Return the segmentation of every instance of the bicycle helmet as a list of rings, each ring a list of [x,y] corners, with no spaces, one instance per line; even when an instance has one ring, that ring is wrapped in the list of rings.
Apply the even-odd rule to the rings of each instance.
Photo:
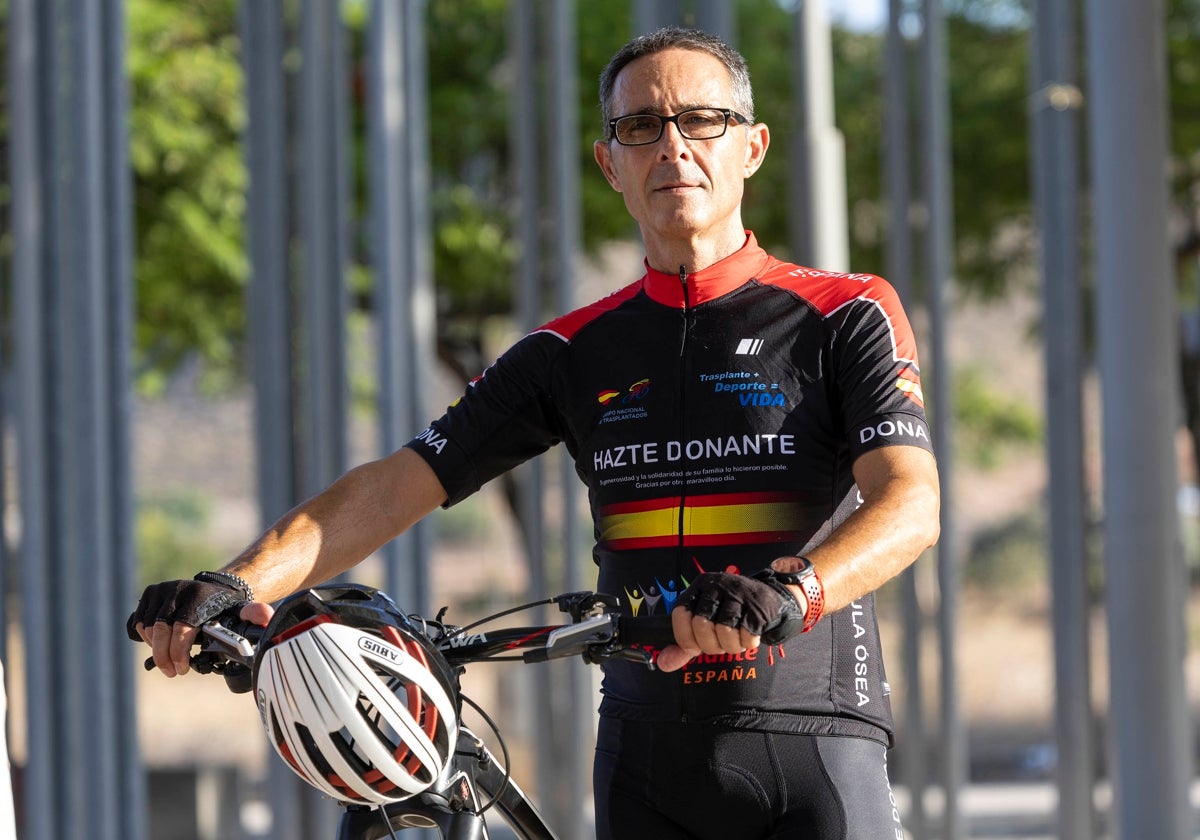
[[[307,782],[340,802],[379,806],[407,799],[429,788],[449,763],[458,739],[458,694],[455,676],[442,656],[381,591],[358,585],[330,585],[303,591],[280,603],[259,644],[253,671],[255,698],[271,743],[288,766]]]

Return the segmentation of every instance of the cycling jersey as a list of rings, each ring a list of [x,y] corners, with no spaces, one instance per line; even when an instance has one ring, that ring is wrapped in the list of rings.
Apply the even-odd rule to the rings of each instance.
[[[518,341],[468,388],[464,397],[408,444],[430,464],[454,505],[503,472],[562,441],[588,489],[595,530],[594,558],[599,567],[597,590],[620,596],[624,610],[639,615],[666,614],[694,576],[706,571],[756,572],[779,556],[812,550],[860,504],[851,469],[856,457],[879,446],[906,445],[930,449],[913,334],[892,287],[873,275],[829,273],[782,262],[765,253],[749,232],[743,249],[700,272],[672,274],[649,268],[641,279],[599,301],[549,322]],[[769,731],[847,735],[890,741],[891,714],[872,597],[868,595],[779,646],[765,646],[736,655],[700,656],[679,672],[661,673],[628,661],[604,666],[601,714],[634,721],[696,721]]]

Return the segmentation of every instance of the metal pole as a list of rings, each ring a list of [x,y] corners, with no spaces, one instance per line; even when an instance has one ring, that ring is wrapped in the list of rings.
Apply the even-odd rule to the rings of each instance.
[[[1088,0],[1086,21],[1090,140],[1095,214],[1099,355],[1103,413],[1106,583],[1108,611],[1113,778],[1117,837],[1181,840],[1195,836],[1195,820],[1187,797],[1191,775],[1191,730],[1183,678],[1185,578],[1176,505],[1177,479],[1173,438],[1178,427],[1177,308],[1168,239],[1167,146],[1164,9],[1162,0]]]
[[[1055,725],[1057,736],[1058,836],[1064,840],[1089,840],[1096,835],[1093,798],[1094,754],[1089,662],[1086,515],[1083,468],[1082,374],[1082,302],[1078,267],[1079,217],[1078,150],[1078,111],[1082,98],[1077,85],[1075,42],[1076,4],[1070,0],[1038,0],[1035,4],[1032,87],[1033,181],[1039,226],[1045,348],[1049,526],[1048,546],[1053,605],[1056,698]]]
[[[954,460],[954,425],[952,371],[947,345],[948,298],[953,285],[954,239],[952,219],[951,158],[949,142],[948,101],[945,68],[945,35],[941,0],[923,0],[922,88],[924,101],[921,137],[924,166],[925,195],[929,213],[929,228],[926,239],[926,268],[929,280],[929,306],[932,325],[933,419],[933,441],[942,477],[941,534],[937,551],[940,606],[938,617],[941,658],[942,775],[945,801],[943,838],[957,840],[965,835],[959,795],[966,778],[966,740],[958,701],[956,648],[959,560],[953,488]]]
[[[295,449],[293,367],[291,344],[292,304],[288,269],[289,225],[286,108],[281,0],[259,0],[239,3],[239,29],[243,42],[255,48],[241,51],[248,109],[245,153],[249,175],[247,222],[251,271],[247,291],[251,373],[255,398],[255,450],[257,454],[257,489],[261,526],[265,529],[286,512],[299,497],[293,454]]]
[[[889,0],[883,75],[884,117],[885,121],[884,170],[888,208],[886,274],[907,310],[913,307],[911,226],[909,222],[909,206],[911,202],[911,178],[907,43],[901,31],[904,0]],[[910,793],[910,808],[906,818],[907,828],[915,838],[927,837],[928,827],[924,799],[928,777],[924,700],[921,677],[921,643],[923,616],[917,585],[917,563],[903,571],[899,581],[903,634],[901,651],[904,680],[904,729],[900,739],[903,745],[901,775]]]
[[[369,193],[371,204],[372,259],[374,274],[376,314],[380,338],[380,381],[379,396],[381,453],[393,452],[414,434],[406,406],[413,351],[409,307],[404,293],[411,249],[408,196],[408,134],[405,129],[409,107],[405,87],[403,14],[400,4],[377,0],[370,7],[367,60],[370,167]],[[406,534],[384,546],[386,590],[407,609],[420,609],[412,600],[418,588],[413,540]]]
[[[301,65],[299,84],[300,125],[299,214],[302,254],[300,328],[304,363],[300,384],[302,425],[297,454],[302,462],[298,471],[301,497],[313,495],[334,481],[346,469],[346,424],[345,323],[348,304],[344,276],[346,260],[347,155],[346,68],[343,30],[338,0],[303,0],[300,19]],[[314,789],[295,778],[293,806],[299,816],[298,832],[287,836],[316,840],[333,834],[337,810]]]
[[[797,262],[836,271],[849,271],[844,142],[834,120],[833,77],[829,22],[824,0],[800,0],[794,18],[794,36],[793,89],[797,102],[795,110],[797,123],[791,146],[792,211],[789,224],[791,245]]]
[[[736,46],[738,32],[736,4],[725,0],[696,0],[696,18],[698,28],[715,35],[731,46]]]
[[[558,0],[550,4],[547,31],[549,46],[548,91],[551,171],[549,207],[556,222],[554,263],[557,276],[556,305],[559,312],[569,312],[576,307],[577,261],[581,249],[580,182],[578,147],[579,130],[577,84],[578,52],[576,30],[576,6],[573,0]],[[560,736],[553,746],[558,772],[556,805],[564,835],[582,840],[595,834],[579,804],[590,797],[591,742],[595,727],[591,674],[586,664],[575,659],[555,664],[557,672],[568,691],[558,693]],[[572,461],[564,446],[556,452],[559,469],[560,499],[563,517],[561,590],[574,592],[585,588],[583,564],[590,559],[580,556],[581,537],[579,523],[580,485]]]
[[[135,668],[143,653],[129,644],[120,626],[112,626],[108,616],[125,614],[137,585],[131,433],[133,408],[132,353],[134,342],[133,235],[131,186],[132,176],[128,158],[128,82],[125,70],[127,38],[124,0],[106,0],[102,13],[104,107],[104,221],[106,237],[108,326],[106,340],[109,347],[108,389],[111,424],[107,448],[110,473],[110,510],[113,552],[111,606],[102,619],[113,647],[116,757],[115,784],[117,788],[117,829],[122,840],[141,840],[145,835],[146,794],[137,732]]]
[[[541,286],[546,262],[541,243],[542,216],[545,210],[541,195],[542,182],[539,173],[544,162],[546,137],[542,136],[539,103],[539,68],[550,74],[541,60],[539,19],[534,2],[519,0],[511,7],[510,28],[518,78],[511,132],[517,195],[516,226],[521,253],[518,262],[517,314],[523,331],[534,330],[545,318],[545,303]],[[563,770],[556,749],[558,728],[552,668],[539,668],[523,682],[533,693],[533,719],[528,721],[536,762],[536,784],[549,821],[556,826],[564,826],[568,816],[559,797]],[[542,457],[524,464],[518,477],[524,541],[529,572],[528,594],[530,599],[544,598],[550,591],[547,557],[546,520],[546,461]],[[542,617],[553,620],[547,606]]]
[[[432,189],[429,154],[428,76],[426,47],[425,0],[410,0],[403,4],[404,60],[405,95],[408,105],[406,116],[408,188],[406,200],[409,209],[407,282],[404,288],[412,350],[407,378],[406,400],[409,410],[408,423],[412,434],[416,434],[429,420],[431,386],[436,344],[436,302],[432,251],[433,231],[430,200]],[[413,544],[412,603],[426,612],[431,604],[429,565],[434,543],[434,527],[431,521],[421,520],[407,533]]]
[[[346,430],[345,321],[348,303],[344,279],[346,260],[346,208],[348,200],[345,173],[348,160],[346,134],[348,127],[345,100],[346,67],[343,30],[337,0],[305,0],[301,18],[302,60],[300,79],[301,165],[300,180],[300,221],[303,249],[302,307],[304,356],[304,467],[301,472],[304,497],[317,492],[339,477],[346,465]]]
[[[44,699],[54,697],[53,667],[37,667],[41,663],[51,663],[56,640],[33,613],[50,605],[50,579],[46,561],[50,548],[51,513],[49,464],[53,449],[48,427],[50,403],[48,364],[53,351],[46,317],[48,285],[52,262],[46,238],[53,233],[47,222],[54,203],[45,172],[54,155],[49,146],[52,132],[45,104],[54,79],[53,66],[45,54],[43,36],[48,5],[31,0],[12,0],[9,7],[9,89],[11,113],[20,117],[10,122],[11,211],[13,246],[12,264],[16,383],[20,399],[16,401],[21,534],[19,547],[26,673],[27,741],[30,756],[51,756],[56,738],[51,709]],[[59,798],[50,760],[28,761],[24,770],[24,827],[27,837],[56,838]]]
[[[635,35],[647,34],[665,26],[679,25],[682,18],[682,9],[681,0],[634,0],[634,18],[633,22]]]
[[[289,267],[291,209],[287,189],[289,152],[284,57],[283,12],[281,0],[263,0],[239,4],[239,27],[243,42],[254,47],[242,52],[248,103],[248,122],[245,152],[249,169],[248,218],[251,276],[247,292],[251,342],[251,359],[255,398],[255,428],[260,521],[265,529],[292,506],[303,494],[296,455],[299,444],[294,419],[298,406],[296,390],[296,364],[292,347],[293,305]],[[274,762],[269,763],[268,796],[272,812],[272,837],[304,838],[301,782],[286,768]]]

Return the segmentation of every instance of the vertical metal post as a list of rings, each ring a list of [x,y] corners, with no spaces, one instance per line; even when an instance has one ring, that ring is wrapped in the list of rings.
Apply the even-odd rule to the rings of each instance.
[[[120,627],[109,628],[110,615],[123,615],[129,608],[131,595],[137,591],[134,481],[132,473],[132,430],[134,319],[132,176],[128,158],[128,81],[126,73],[126,21],[124,0],[106,0],[102,10],[101,33],[104,95],[103,130],[104,221],[106,237],[108,324],[106,338],[110,351],[107,379],[111,425],[108,441],[108,460],[112,473],[110,507],[113,551],[111,605],[101,620],[107,629],[114,667],[109,678],[115,681],[116,789],[117,831],[122,840],[141,840],[145,835],[146,793],[138,740],[134,675],[141,651],[130,645]]]
[[[406,202],[409,208],[407,281],[404,287],[408,310],[408,329],[412,344],[406,396],[410,434],[415,434],[428,422],[430,411],[429,397],[436,342],[436,304],[432,250],[433,230],[430,196],[432,192],[429,152],[428,78],[426,44],[425,0],[411,0],[403,4],[405,98],[409,104],[406,112],[408,187]],[[411,587],[412,603],[426,611],[431,603],[429,565],[434,543],[434,523],[424,520],[417,523],[406,536],[413,542],[413,578]]]
[[[921,140],[923,149],[925,196],[929,212],[929,226],[926,239],[926,267],[929,283],[929,306],[932,325],[933,419],[933,440],[942,480],[941,534],[937,551],[940,604],[938,621],[941,650],[941,769],[945,799],[943,838],[957,840],[965,835],[959,795],[966,778],[966,752],[965,733],[958,701],[956,645],[959,574],[959,550],[953,489],[954,445],[953,375],[947,347],[948,298],[953,284],[954,239],[952,219],[951,158],[945,66],[945,34],[941,0],[922,0],[923,19],[922,72],[923,99]]]
[[[419,431],[429,419],[428,386],[434,355],[436,314],[430,246],[431,236],[428,170],[428,134],[424,2],[399,4],[376,1],[371,7],[368,55],[370,145],[373,254],[380,335],[380,414],[382,451],[390,454]],[[387,588],[407,609],[425,611],[431,602],[429,565],[434,537],[431,523],[422,521],[384,548]]]
[[[243,44],[242,60],[246,79],[249,120],[246,149],[250,179],[248,223],[252,270],[248,291],[252,373],[254,383],[258,497],[263,528],[268,526],[311,490],[313,457],[309,454],[307,476],[299,475],[301,441],[294,420],[300,407],[296,384],[300,371],[292,341],[297,312],[293,299],[290,268],[290,226],[294,217],[287,190],[289,152],[282,2],[276,0],[241,3],[239,23]],[[317,817],[321,805],[310,789],[282,766],[270,764],[269,786],[273,837],[306,838],[331,834],[332,812]]]
[[[413,435],[406,399],[414,365],[410,301],[405,292],[412,245],[409,217],[409,135],[406,128],[409,109],[405,80],[404,18],[400,4],[378,0],[371,4],[367,38],[368,121],[371,180],[369,186],[375,300],[380,338],[380,377],[379,396],[381,452],[392,452]],[[411,536],[404,535],[385,546],[386,590],[408,609],[418,609],[415,548]]]
[[[511,153],[515,198],[513,224],[519,247],[516,299],[518,325],[523,333],[533,330],[545,320],[542,281],[543,259],[540,236],[542,217],[540,166],[543,140],[540,130],[538,84],[538,23],[534,0],[515,0],[510,8],[509,25],[510,50],[515,72],[513,107],[510,122]],[[517,474],[522,535],[528,572],[528,591],[531,598],[544,597],[548,592],[546,524],[546,459],[538,458],[521,465]],[[558,824],[560,814],[551,796],[558,783],[557,763],[554,759],[555,733],[544,722],[553,720],[553,674],[548,667],[514,677],[532,686],[528,723],[534,752],[537,756],[536,793],[552,823]]]
[[[337,0],[304,0],[301,18],[302,61],[300,79],[301,166],[299,175],[300,217],[303,256],[301,313],[305,363],[303,397],[303,445],[302,494],[306,497],[324,488],[341,474],[346,465],[346,426],[345,323],[348,305],[344,276],[347,246],[347,153],[346,67],[343,29]]]
[[[551,169],[549,207],[555,226],[556,309],[563,313],[576,308],[577,262],[581,247],[579,141],[576,6],[574,0],[559,0],[549,4],[547,33],[549,48],[548,84],[549,142]],[[556,713],[560,736],[552,746],[556,760],[549,763],[557,770],[555,805],[564,836],[581,840],[595,834],[578,803],[586,800],[590,794],[591,735],[595,730],[591,676],[587,664],[576,659],[554,664],[566,692],[558,692]],[[559,447],[557,455],[563,520],[562,535],[562,591],[575,591],[586,588],[583,564],[589,560],[580,556],[581,538],[579,524],[580,486],[572,460],[564,447]]]
[[[541,47],[547,39],[537,23],[547,18],[536,13],[536,3],[520,0],[512,8],[510,22],[518,84],[511,130],[517,191],[517,236],[521,249],[518,277],[517,312],[523,332],[534,329],[545,320],[544,277],[547,263],[541,240],[541,227],[547,213],[542,195],[542,180],[539,174],[547,152],[545,144],[553,139],[542,131],[539,79],[552,76]],[[540,668],[526,680],[533,693],[532,707],[534,718],[530,727],[536,759],[536,789],[550,823],[561,827],[569,817],[559,797],[562,792],[562,757],[558,753],[562,703],[554,686],[554,669]],[[520,491],[529,578],[528,591],[531,599],[544,598],[551,589],[546,527],[547,462],[540,457],[521,466]],[[552,620],[547,606],[545,619]]]
[[[888,222],[885,257],[887,278],[895,288],[904,306],[911,311],[915,303],[912,287],[912,250],[909,211],[911,200],[910,122],[909,112],[907,43],[901,29],[901,19],[904,13],[904,0],[888,0],[888,16],[885,44],[883,83],[885,134],[883,150]],[[924,798],[928,782],[927,751],[921,661],[923,615],[917,584],[918,563],[903,571],[899,581],[903,635],[901,649],[904,696],[904,722],[900,740],[903,745],[901,775],[910,793],[910,807],[905,824],[915,838],[929,836]]]
[[[665,26],[679,25],[682,18],[682,7],[681,0],[635,0],[633,25],[636,35],[647,34]]]
[[[735,45],[738,37],[737,10],[736,4],[723,0],[696,0],[696,24],[698,28],[715,35],[731,46]]]
[[[346,255],[347,157],[346,67],[343,30],[337,0],[304,0],[300,7],[300,29],[298,213],[302,259],[298,332],[301,337],[303,362],[298,380],[300,429],[293,455],[300,462],[296,473],[299,498],[310,496],[331,483],[346,467],[346,429],[345,322],[348,303],[344,281]],[[333,834],[337,812],[330,802],[276,763],[271,765],[272,836],[313,840]]]
[[[262,528],[266,528],[288,510],[299,496],[293,453],[295,449],[293,367],[291,343],[292,304],[289,277],[289,207],[287,183],[287,109],[281,0],[255,0],[239,4],[239,27],[242,43],[253,47],[240,51],[246,88],[248,121],[244,152],[249,173],[247,223],[251,271],[247,291],[251,375],[255,397],[255,450],[257,454],[257,491]]]
[[[71,150],[73,209],[70,276],[63,276],[62,292],[74,285],[66,318],[71,333],[66,364],[72,395],[63,402],[68,414],[66,450],[71,459],[65,497],[74,525],[63,567],[81,584],[71,608],[79,611],[79,636],[71,640],[84,654],[74,677],[89,686],[86,702],[72,703],[72,730],[87,734],[73,744],[88,743],[82,763],[91,772],[67,771],[81,777],[86,811],[67,820],[97,839],[118,837],[118,777],[114,723],[117,715],[112,636],[108,604],[117,604],[111,572],[116,563],[113,541],[112,491],[116,476],[108,458],[116,431],[111,411],[111,348],[107,331],[110,312],[106,217],[105,102],[103,54],[99,38],[104,29],[98,4],[78,0],[73,4],[75,61],[71,83],[75,120]]]
[[[50,234],[46,222],[53,199],[48,189],[47,162],[54,160],[47,114],[42,105],[54,87],[53,65],[44,54],[42,37],[48,6],[35,0],[12,0],[8,9],[8,84],[12,113],[23,117],[10,122],[13,251],[12,258],[14,359],[17,375],[17,437],[22,447],[17,463],[20,486],[20,556],[22,560],[20,591],[25,609],[25,695],[29,698],[53,697],[52,655],[55,640],[38,625],[35,614],[50,607],[49,571],[40,565],[49,553],[50,482],[47,465],[53,448],[47,428],[51,403],[46,373],[49,355],[53,353],[46,316],[47,285],[52,267],[46,236]],[[54,838],[58,821],[53,769],[51,761],[26,762],[24,804],[26,835]],[[56,733],[46,702],[29,703],[28,742],[32,754],[52,755]]]
[[[794,18],[793,94],[796,100],[796,126],[790,150],[791,212],[789,219],[789,238],[798,262],[834,271],[849,271],[844,143],[834,119],[832,64],[829,21],[823,0],[800,0]]]
[[[1078,147],[1078,111],[1082,98],[1077,86],[1075,36],[1077,4],[1070,0],[1036,0],[1031,88],[1034,196],[1039,226],[1045,351],[1049,522],[1048,551],[1053,600],[1056,701],[1055,726],[1057,737],[1058,836],[1064,840],[1087,840],[1095,836],[1093,796],[1094,756],[1089,660],[1086,507],[1083,472],[1082,349],[1082,303],[1078,265],[1079,220]]]
[[[129,197],[124,138],[125,107],[122,16],[117,5],[60,1],[37,4],[13,3],[10,10],[14,256],[14,293],[17,383],[20,394],[18,442],[23,527],[20,551],[29,718],[25,796],[27,837],[142,837],[143,813],[124,810],[141,802],[136,737],[129,707],[133,697],[131,650],[113,616],[127,610],[132,588],[132,495],[128,446],[129,396],[128,346],[131,299]],[[87,692],[69,690],[82,683]]]
[[[1178,426],[1177,309],[1168,240],[1167,131],[1164,8],[1163,0],[1088,0],[1086,22],[1090,139],[1095,218],[1099,353],[1103,413],[1106,583],[1109,631],[1110,691],[1117,837],[1181,840],[1195,835],[1195,818],[1189,803],[1192,746],[1183,675],[1185,636],[1183,594],[1186,590],[1176,503],[1177,481],[1173,439]]]
[[[54,86],[54,65],[45,54],[44,33],[48,4],[34,0],[11,0],[9,7],[9,92],[11,113],[21,117],[10,122],[11,213],[13,245],[12,267],[16,384],[20,399],[16,400],[21,538],[17,549],[21,564],[20,590],[25,608],[26,697],[37,701],[28,704],[27,741],[31,755],[51,756],[57,736],[47,698],[55,697],[52,660],[55,639],[34,622],[28,611],[50,603],[50,574],[44,561],[50,551],[51,523],[49,463],[53,449],[49,434],[50,388],[46,374],[53,347],[46,315],[52,251],[46,238],[54,234],[48,219],[54,203],[45,172],[53,159],[51,122],[44,106]],[[24,804],[26,837],[57,838],[59,798],[51,760],[29,761],[24,769]]]

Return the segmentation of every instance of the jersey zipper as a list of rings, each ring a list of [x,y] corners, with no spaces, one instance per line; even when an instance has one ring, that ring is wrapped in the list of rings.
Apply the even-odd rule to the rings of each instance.
[[[681,447],[686,447],[687,433],[687,414],[688,408],[686,399],[687,379],[687,359],[686,354],[691,313],[686,267],[680,264],[679,275],[683,298],[682,329],[680,338],[678,367],[679,377],[679,441]],[[686,460],[681,465],[684,474],[680,488],[679,510],[677,526],[678,537],[676,563],[676,579],[682,587],[686,565],[685,560],[685,512],[688,489],[686,471]],[[686,703],[681,702],[680,715],[681,722],[687,723],[689,719]]]
[[[679,439],[681,448],[686,446],[686,419],[687,415],[686,394],[686,351],[688,339],[690,312],[690,297],[687,282],[687,273],[684,265],[679,266],[679,276],[683,299],[682,328],[679,347]],[[683,557],[684,549],[684,507],[687,491],[686,468],[681,485],[678,524],[678,550],[676,566],[677,578],[681,578],[684,567]]]

